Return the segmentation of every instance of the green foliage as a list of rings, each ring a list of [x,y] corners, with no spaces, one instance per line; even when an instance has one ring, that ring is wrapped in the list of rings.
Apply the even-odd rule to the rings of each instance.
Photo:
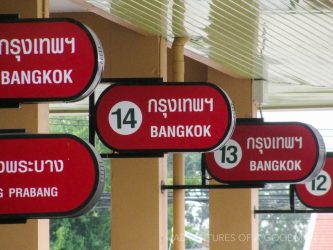
[[[111,234],[111,217],[109,208],[105,208],[97,206],[84,215],[74,218],[56,219],[50,220],[50,232],[51,250],[96,250],[110,250]],[[72,115],[70,116],[52,116],[50,119],[50,133],[67,133],[75,135],[85,140],[88,140],[88,115],[82,115],[78,116]],[[105,160],[106,174],[105,187],[104,192],[110,192],[110,160]],[[98,152],[107,152],[105,146],[97,139],[95,147]]]
[[[85,215],[75,218],[57,219],[51,220],[51,249],[56,250],[75,250],[79,249],[86,250],[91,250],[95,249],[104,250],[109,250],[110,248],[111,237],[110,228],[110,213],[108,209],[93,209]]]
[[[186,153],[184,154],[185,158],[185,168],[186,184],[192,184],[190,185],[199,184],[200,186],[201,182],[201,153]]]
[[[200,184],[201,182],[201,153],[184,153],[185,163],[185,180],[186,184]],[[167,183],[171,185],[172,184],[173,170],[173,159],[172,161],[173,154],[169,153],[168,156],[168,181]]]

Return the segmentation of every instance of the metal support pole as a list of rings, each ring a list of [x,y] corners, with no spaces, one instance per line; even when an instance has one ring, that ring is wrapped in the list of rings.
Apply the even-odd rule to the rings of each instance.
[[[185,250],[185,227],[184,223],[185,217],[185,194],[184,190],[174,190],[173,195],[173,223],[174,229],[173,234],[174,250]],[[173,81],[178,82],[184,82],[184,63],[184,46],[188,39],[186,38],[175,38],[172,46],[173,56]],[[183,154],[179,153],[175,153],[173,156],[173,185],[185,185],[185,169],[184,158]]]
[[[290,185],[289,190],[290,207],[290,208],[293,212],[295,209],[295,187],[294,185]]]
[[[91,145],[95,146],[95,135],[96,131],[95,120],[95,114],[94,110],[95,106],[95,92],[93,92],[89,97],[89,141]]]
[[[250,185],[245,184],[241,184],[223,185],[224,184],[218,185],[211,185],[207,184],[203,185],[199,185],[195,184],[197,185],[161,185],[161,190],[174,190],[175,193],[175,190],[199,190],[218,189],[238,189],[259,188],[263,188],[264,186],[264,184],[248,184]]]
[[[201,158],[201,185],[203,185],[203,186],[207,184],[206,181],[206,170],[204,162],[204,156],[202,153]]]

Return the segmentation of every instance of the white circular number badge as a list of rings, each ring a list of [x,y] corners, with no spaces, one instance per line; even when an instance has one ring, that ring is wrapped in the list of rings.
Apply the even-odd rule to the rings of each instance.
[[[230,139],[221,149],[214,152],[214,158],[217,164],[221,167],[225,169],[231,169],[237,166],[239,163],[242,157],[242,150],[240,146],[237,141]]]
[[[316,196],[321,196],[325,194],[330,190],[331,186],[331,178],[327,172],[323,170],[311,181],[305,184],[308,191],[312,194]]]
[[[129,135],[134,133],[138,130],[141,125],[142,121],[142,113],[140,109],[135,103],[128,101],[123,101],[116,103],[111,109],[111,110],[109,114],[109,123],[112,129],[117,133],[123,135]]]

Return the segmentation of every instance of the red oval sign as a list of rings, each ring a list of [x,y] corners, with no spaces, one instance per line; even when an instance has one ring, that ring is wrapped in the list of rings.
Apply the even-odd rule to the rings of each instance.
[[[238,122],[232,137],[223,148],[212,153],[205,154],[206,167],[210,174],[216,179],[225,183],[266,183],[283,182],[287,183],[304,182],[312,178],[322,169],[325,159],[325,147],[323,139],[317,130],[310,126],[302,123],[262,123],[254,122],[250,123]]]
[[[328,152],[326,159],[324,167],[312,180],[304,184],[299,184],[295,185],[296,194],[303,204],[308,207],[321,209],[320,208],[328,209],[326,208],[333,208],[333,188],[332,184],[333,176],[333,154]]]
[[[97,132],[102,141],[110,148],[119,151],[156,151],[160,152],[179,151],[206,151],[213,150],[221,146],[231,136],[234,126],[234,114],[232,105],[227,95],[219,88],[212,84],[204,83],[167,83],[163,84],[114,84],[103,92],[96,106]]]
[[[104,57],[101,45],[95,34],[88,28],[84,25],[72,19],[23,19],[13,20],[0,20],[0,31],[1,35],[0,42],[0,103],[44,102],[57,101],[77,101],[89,95],[94,89],[101,78],[104,65]]]
[[[91,145],[74,136],[68,135],[17,135],[0,135],[0,218],[10,218],[14,217],[25,218],[42,218],[75,216],[84,213],[94,205],[102,192],[104,184],[104,170],[103,161],[95,151]]]

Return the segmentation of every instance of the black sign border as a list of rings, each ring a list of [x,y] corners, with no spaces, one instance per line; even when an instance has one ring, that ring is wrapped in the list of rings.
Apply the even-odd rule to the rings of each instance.
[[[332,209],[333,209],[333,205],[328,207],[312,206],[306,203],[299,194],[297,190],[297,185],[295,185],[295,192],[297,196],[298,200],[299,199],[303,205],[309,208],[316,209],[324,210],[329,209],[327,210]],[[333,158],[333,152],[327,152],[326,154],[326,158]],[[299,183],[301,184],[297,184],[300,185],[305,185],[305,183]],[[331,187],[332,189],[333,187],[333,186]]]
[[[104,69],[104,54],[101,42],[93,31],[84,24],[74,19],[70,18],[27,18],[25,19],[0,19],[0,24],[3,23],[45,23],[64,22],[68,22],[73,24],[79,27],[87,36],[90,41],[93,48],[94,58],[94,68],[91,76],[89,80],[81,91],[81,92],[76,95],[69,97],[58,97],[24,98],[0,98],[0,105],[6,104],[29,103],[60,102],[75,102],[81,100],[91,94],[97,86],[102,78],[102,74]]]
[[[207,82],[166,82],[153,84],[151,83],[136,83],[135,82],[117,83],[112,84],[102,92],[94,108],[93,115],[95,119],[96,132],[100,140],[110,149],[120,153],[156,153],[181,152],[205,152],[212,151],[223,146],[230,138],[234,130],[235,125],[236,121],[234,109],[233,105],[230,98],[223,90],[223,89],[214,84]],[[228,111],[228,115],[230,118],[228,122],[228,128],[221,138],[218,143],[213,146],[209,148],[187,149],[175,149],[171,148],[157,149],[134,149],[120,150],[107,143],[102,136],[99,130],[97,122],[97,111],[100,103],[103,98],[107,93],[111,89],[117,86],[182,86],[180,85],[188,86],[195,85],[193,86],[203,85],[211,87],[218,91],[227,104]]]
[[[103,191],[105,182],[105,174],[104,161],[93,147],[89,143],[85,141],[80,138],[70,134],[0,134],[0,140],[5,139],[61,139],[65,138],[69,139],[74,140],[84,146],[87,150],[91,156],[94,163],[95,171],[95,182],[92,190],[87,199],[76,208],[75,209],[63,212],[54,212],[36,213],[4,214],[0,214],[0,223],[2,219],[40,219],[67,218],[80,216],[88,211],[95,205]]]
[[[263,122],[263,119],[259,119],[253,118],[245,119],[239,118],[241,119],[237,119],[236,125],[254,125],[258,126],[263,125],[300,125],[304,127],[309,130],[313,137],[317,139],[316,142],[316,159],[315,164],[312,168],[312,172],[311,172],[303,178],[299,179],[287,180],[286,181],[280,180],[272,181],[274,180],[244,180],[226,181],[219,177],[216,177],[208,166],[205,155],[203,155],[203,159],[202,163],[204,167],[208,172],[216,181],[227,184],[255,184],[278,183],[301,183],[306,182],[310,180],[320,172],[324,165],[326,155],[325,148],[321,152],[320,143],[325,147],[325,145],[322,137],[311,125],[300,122]],[[318,166],[318,161],[322,158],[323,163],[322,166]],[[319,154],[322,153],[322,155]]]

